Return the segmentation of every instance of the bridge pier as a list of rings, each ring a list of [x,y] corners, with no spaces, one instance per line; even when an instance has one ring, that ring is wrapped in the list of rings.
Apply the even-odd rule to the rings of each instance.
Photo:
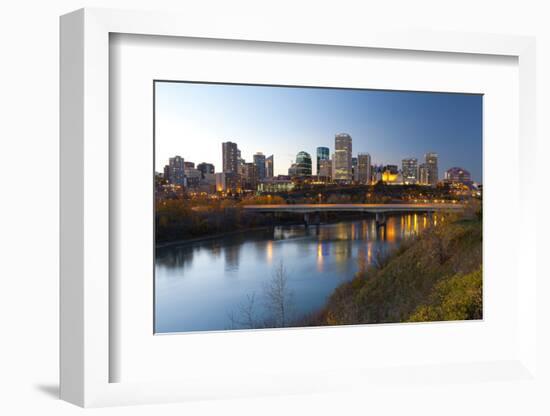
[[[386,217],[385,213],[379,212],[375,213],[376,231],[377,237],[380,237],[381,230],[383,229],[384,235],[385,237],[386,233]]]

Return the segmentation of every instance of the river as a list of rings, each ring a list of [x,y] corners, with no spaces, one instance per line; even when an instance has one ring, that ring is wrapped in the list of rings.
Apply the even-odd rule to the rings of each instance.
[[[377,234],[374,219],[370,218],[309,227],[299,226],[280,226],[270,230],[245,231],[213,239],[157,248],[155,264],[155,333],[225,330],[235,328],[235,320],[250,297],[254,296],[253,312],[259,320],[267,317],[265,289],[281,262],[285,270],[288,292],[291,296],[291,314],[296,318],[319,310],[336,287],[352,278],[359,268],[376,261],[378,254],[397,247],[403,240],[419,232],[428,225],[428,218],[420,213],[388,217],[385,235],[381,231]]]

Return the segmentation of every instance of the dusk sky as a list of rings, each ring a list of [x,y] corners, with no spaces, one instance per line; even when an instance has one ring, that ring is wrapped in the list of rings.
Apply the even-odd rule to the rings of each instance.
[[[439,175],[442,180],[444,171],[456,165],[470,171],[474,181],[482,182],[482,95],[313,88],[228,85],[220,84],[199,84],[175,82],[156,82],[156,130],[155,134],[156,170],[161,172],[169,157],[177,155],[196,164],[203,162],[213,163],[217,172],[222,171],[222,141],[236,141],[245,161],[251,162],[253,153],[261,152],[268,156],[274,154],[275,174],[286,174],[298,151],[307,151],[312,157],[314,175],[317,146],[326,146],[334,153],[334,134],[344,132],[352,136],[353,157],[360,152],[370,152],[373,164],[393,164],[401,167],[401,158],[417,157],[422,164],[426,152],[435,151],[439,156]]]

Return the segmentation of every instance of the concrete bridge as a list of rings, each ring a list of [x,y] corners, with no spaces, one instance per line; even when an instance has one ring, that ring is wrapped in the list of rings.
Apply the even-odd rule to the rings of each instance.
[[[304,214],[304,223],[306,227],[311,223],[311,213],[315,216],[314,221],[318,224],[320,221],[320,212],[358,212],[375,214],[377,228],[386,225],[386,214],[397,213],[427,213],[430,217],[435,212],[459,212],[464,210],[464,206],[460,204],[450,203],[415,203],[413,204],[287,204],[247,205],[243,207],[244,211],[269,214],[284,213]]]

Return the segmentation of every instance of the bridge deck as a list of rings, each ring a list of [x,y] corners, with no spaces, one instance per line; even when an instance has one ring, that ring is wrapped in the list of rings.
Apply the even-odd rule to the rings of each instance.
[[[450,211],[460,211],[464,209],[464,205],[449,203],[438,203],[436,204],[426,203],[420,204],[295,204],[247,205],[242,208],[248,211],[272,213],[277,212],[286,212],[303,213],[336,211],[380,213],[403,212],[427,212]]]

